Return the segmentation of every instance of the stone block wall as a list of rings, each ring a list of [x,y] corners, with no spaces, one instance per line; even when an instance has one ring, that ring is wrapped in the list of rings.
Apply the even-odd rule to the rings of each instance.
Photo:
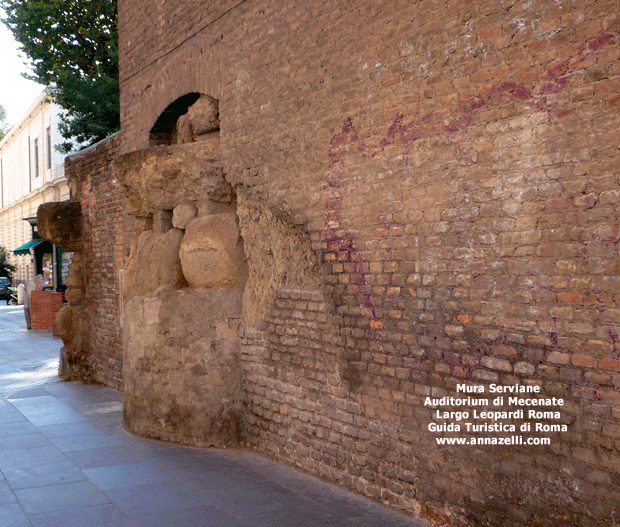
[[[172,7],[170,3],[122,0],[119,4],[123,154],[149,147],[149,132],[168,105],[189,93],[200,93],[219,100],[219,153],[223,176],[234,190],[248,269],[243,301],[241,364],[247,396],[246,440],[262,451],[443,525],[609,526],[617,522],[620,483],[619,446],[620,391],[618,247],[620,52],[620,18],[611,0],[497,2],[437,1],[277,2],[190,2]],[[493,385],[538,389],[538,398],[564,400],[541,424],[557,426],[548,445],[439,445],[437,438],[473,438],[492,434],[429,430],[431,423],[456,423],[435,413],[456,408],[431,401],[464,396],[462,385],[490,390]],[[537,420],[508,414],[504,421],[517,427]]]
[[[245,256],[236,213],[236,196],[223,175],[220,161],[218,103],[214,98],[196,94],[168,106],[152,130],[149,148],[121,156],[115,161],[115,170],[127,197],[127,207],[139,227],[133,239],[123,282],[123,351],[124,423],[129,430],[143,436],[201,446],[235,446],[243,435],[244,401],[239,363],[241,302],[247,275]]]

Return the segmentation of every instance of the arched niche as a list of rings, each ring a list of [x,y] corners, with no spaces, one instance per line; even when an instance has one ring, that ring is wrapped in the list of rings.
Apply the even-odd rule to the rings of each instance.
[[[179,118],[187,113],[189,108],[202,96],[197,92],[191,92],[180,97],[167,106],[165,110],[159,116],[149,132],[149,146],[169,145],[177,143],[177,122]]]

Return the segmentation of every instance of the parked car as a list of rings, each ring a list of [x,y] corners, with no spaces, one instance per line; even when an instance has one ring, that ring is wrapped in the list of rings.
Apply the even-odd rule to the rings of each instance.
[[[4,299],[2,295],[6,295],[8,288],[11,284],[11,282],[8,278],[4,277],[0,277],[0,299]]]

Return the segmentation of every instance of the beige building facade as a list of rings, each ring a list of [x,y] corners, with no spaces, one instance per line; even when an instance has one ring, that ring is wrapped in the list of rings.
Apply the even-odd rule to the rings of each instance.
[[[19,122],[14,125],[0,142],[0,246],[5,248],[9,254],[9,261],[17,267],[13,277],[14,284],[22,283],[33,277],[37,270],[33,248],[26,254],[15,255],[13,251],[33,239],[33,227],[24,219],[36,217],[38,207],[43,203],[51,201],[63,201],[69,199],[69,189],[64,173],[64,156],[55,150],[54,146],[61,140],[58,127],[61,108],[48,101],[48,94],[44,90],[32,104]],[[55,265],[62,265],[62,262],[56,262],[55,251],[50,251],[51,258],[46,258],[41,262],[44,268]],[[53,286],[51,269],[41,269],[48,282],[47,286]]]

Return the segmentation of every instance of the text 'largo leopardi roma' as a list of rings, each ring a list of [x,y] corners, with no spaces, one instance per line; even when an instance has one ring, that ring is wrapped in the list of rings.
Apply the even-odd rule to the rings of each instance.
[[[464,423],[468,432],[513,432],[517,429],[514,424],[497,423],[498,420],[547,419],[558,420],[561,414],[556,410],[552,411],[520,407],[557,407],[565,405],[563,399],[554,397],[537,397],[533,394],[539,394],[540,386],[506,385],[490,384],[487,392],[494,395],[492,402],[483,395],[487,393],[485,385],[474,385],[458,384],[456,393],[471,394],[471,396],[455,397],[446,396],[439,398],[426,397],[424,405],[434,407],[448,407],[452,406],[463,407],[486,407],[490,406],[501,407],[507,404],[518,408],[508,411],[470,408],[470,411],[448,411],[436,409],[433,417],[439,421],[450,420],[458,422],[470,419],[477,419],[497,421],[491,424],[482,424]],[[444,431],[460,431],[460,425],[453,422],[449,424],[429,423],[429,430],[433,432]],[[536,423],[535,431],[566,431],[566,424],[552,425]],[[528,398],[527,393],[535,396]]]

